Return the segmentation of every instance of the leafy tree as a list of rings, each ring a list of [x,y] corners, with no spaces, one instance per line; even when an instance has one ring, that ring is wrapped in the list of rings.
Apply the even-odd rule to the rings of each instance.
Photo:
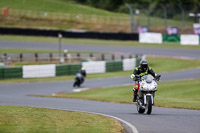
[[[127,3],[131,4],[134,9],[140,9],[140,11],[145,12],[147,12],[147,8],[149,10],[152,15],[157,16],[163,17],[163,10],[161,6],[161,4],[165,6],[168,10],[167,12],[168,18],[172,18],[178,15],[180,15],[181,9],[180,11],[180,6],[184,8],[185,11],[190,12],[199,12],[200,8],[200,0],[73,0],[75,1],[79,3],[80,3],[92,6],[93,7],[103,9],[110,11],[115,11],[128,13],[129,11],[125,5],[125,3]],[[67,1],[69,0],[64,0]]]

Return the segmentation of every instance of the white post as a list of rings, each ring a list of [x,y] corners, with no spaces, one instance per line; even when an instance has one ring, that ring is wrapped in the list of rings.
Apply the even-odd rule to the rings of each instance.
[[[62,34],[60,33],[58,34],[59,44],[59,59],[61,63],[61,48],[62,50],[61,44]]]

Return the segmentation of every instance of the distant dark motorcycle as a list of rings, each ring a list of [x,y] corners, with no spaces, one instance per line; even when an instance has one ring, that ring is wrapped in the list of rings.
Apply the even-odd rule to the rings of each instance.
[[[84,77],[81,73],[77,73],[75,79],[75,83],[74,81],[73,87],[76,87],[77,85],[79,88],[84,81]]]

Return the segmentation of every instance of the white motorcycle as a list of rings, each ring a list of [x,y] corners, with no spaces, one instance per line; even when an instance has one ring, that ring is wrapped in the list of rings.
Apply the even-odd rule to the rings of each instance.
[[[141,77],[139,81],[138,81],[140,86],[138,92],[136,103],[138,113],[142,113],[141,114],[145,112],[145,110],[147,114],[151,114],[152,110],[152,105],[154,105],[154,99],[155,93],[157,90],[157,85],[156,81],[159,81],[161,76],[160,75],[155,78],[153,76],[149,75],[145,75]]]

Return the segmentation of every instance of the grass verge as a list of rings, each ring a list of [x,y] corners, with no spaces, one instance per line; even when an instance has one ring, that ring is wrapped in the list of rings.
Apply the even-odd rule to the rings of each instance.
[[[110,40],[106,40],[88,39],[77,39],[63,38],[62,41],[63,43],[78,44],[95,45],[115,46],[120,46],[125,47],[123,46],[132,47],[144,47],[167,48],[171,48],[188,49],[196,49],[200,50],[200,48],[199,46],[185,45],[181,45],[178,43],[172,43],[154,44],[140,43],[136,41],[126,41]],[[33,42],[51,42],[58,43],[58,38],[52,37],[43,37],[25,36],[13,36],[1,35],[0,38],[0,40],[20,41]]]
[[[99,30],[114,32],[128,32],[129,28],[129,23],[126,21],[129,21],[129,15],[122,13],[112,12],[80,4],[72,0],[36,0],[32,1],[28,0],[15,0],[15,2],[12,0],[1,0],[0,8],[4,8],[6,7],[10,8],[9,14],[10,16],[15,15],[15,17],[0,17],[1,21],[0,22],[0,27],[19,27],[23,28],[27,27],[31,28],[62,29],[64,30],[69,29],[79,29],[95,31],[101,31]],[[151,30],[158,31],[164,31],[164,19],[157,17],[151,16]],[[134,20],[136,20],[138,24],[142,25],[146,25],[148,21],[146,14],[144,12],[139,15],[134,15]],[[168,25],[174,26],[179,28],[181,21],[178,20],[168,19]],[[190,27],[192,27],[192,21],[185,21],[185,28],[192,30]],[[58,15],[57,13],[63,13],[72,14],[73,16],[69,17],[65,17],[67,16],[62,14]],[[92,19],[92,15],[98,16],[99,20]],[[80,16],[84,15],[84,17],[74,17],[74,14],[81,14]],[[109,17],[114,16],[117,18],[114,20]],[[17,10],[12,11],[12,9],[20,9],[20,11],[15,11]],[[69,18],[64,21],[58,19]],[[31,12],[26,10],[37,11],[32,13]],[[118,19],[118,18],[124,16],[122,20]],[[116,25],[117,21],[121,22]],[[106,23],[109,22],[109,25]]]
[[[164,107],[182,108],[189,109],[195,109],[200,110],[200,85],[199,78],[195,80],[178,81],[174,82],[162,82],[158,83],[158,91],[156,92],[155,101],[155,106]],[[45,97],[70,98],[81,99],[94,100],[108,102],[127,103],[131,104],[132,102],[132,86],[122,86],[118,87],[104,88],[98,89],[94,89],[80,92],[66,93],[61,93],[57,94],[54,96],[49,95],[45,95]]]
[[[59,53],[58,50],[49,50],[35,49],[18,49],[10,48],[12,49],[8,48],[1,48],[0,51],[0,53]],[[68,53],[91,53],[93,52],[83,51],[74,51],[68,50]],[[98,53],[100,52],[96,52],[94,53]],[[64,53],[64,51],[61,52]]]
[[[0,53],[58,53],[58,50],[48,50],[34,49],[13,49],[5,48],[1,48],[0,51]]]
[[[25,133],[42,132],[46,132],[50,133],[61,132],[76,133],[80,132],[85,133],[92,133],[96,132],[101,133],[121,133],[123,130],[123,128],[119,122],[113,119],[98,115],[85,113],[74,112],[66,111],[51,109],[47,109],[28,107],[6,106],[0,106],[0,132],[4,132],[8,133],[15,132]]]
[[[94,15],[111,16],[121,16],[119,15],[125,16],[129,16],[127,15],[122,13],[118,13],[110,12],[105,10],[99,9],[93,7],[82,5],[74,1],[70,0],[55,0],[57,1],[51,0],[36,0],[32,1],[26,0],[23,1],[19,0],[15,0],[14,4],[13,1],[14,0],[7,0],[5,1],[1,1],[0,6],[2,8],[7,7],[13,9],[30,10],[37,11],[52,12],[56,13],[57,12],[65,13],[78,14]],[[41,6],[38,6],[39,5]]]

